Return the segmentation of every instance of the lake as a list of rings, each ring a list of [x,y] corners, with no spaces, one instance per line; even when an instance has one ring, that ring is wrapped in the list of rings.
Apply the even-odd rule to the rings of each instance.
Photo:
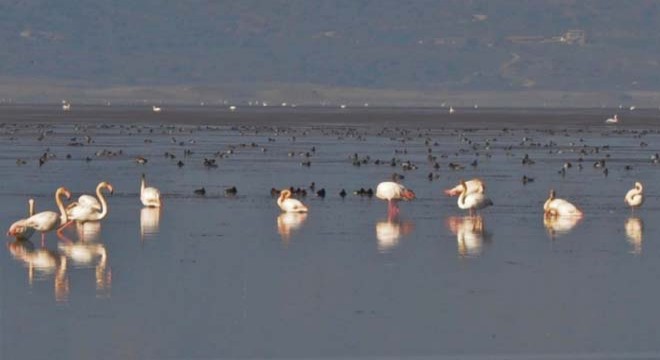
[[[39,232],[27,242],[6,237],[6,249],[0,257],[0,353],[4,359],[399,358],[491,359],[496,358],[660,358],[658,292],[654,284],[660,274],[660,237],[658,184],[660,169],[650,158],[660,150],[660,110],[624,111],[618,125],[604,125],[614,109],[459,109],[450,116],[446,109],[276,108],[166,107],[154,114],[149,107],[73,107],[68,113],[55,106],[0,106],[0,111],[0,221],[6,227],[27,215],[27,199],[35,198],[37,211],[55,210],[54,191],[63,185],[75,195],[92,194],[99,181],[111,182],[115,193],[107,197],[109,214],[103,222],[67,227],[61,237],[50,231],[42,248]],[[494,205],[471,217],[442,191],[475,176],[483,180]],[[391,179],[395,172],[417,198],[400,204],[400,216],[388,218],[386,201],[353,193]],[[542,206],[551,188],[585,211],[583,220],[544,221]],[[305,188],[309,214],[281,214],[270,189]],[[140,174],[145,173],[148,185],[161,189],[162,209],[143,209],[139,199]],[[646,202],[632,213],[622,200],[635,181],[644,182]],[[310,189],[311,182],[327,191],[324,199]],[[525,153],[534,164],[522,164]],[[235,185],[237,195],[224,193]],[[523,184],[523,175],[535,180]],[[205,195],[193,193],[204,187]]]

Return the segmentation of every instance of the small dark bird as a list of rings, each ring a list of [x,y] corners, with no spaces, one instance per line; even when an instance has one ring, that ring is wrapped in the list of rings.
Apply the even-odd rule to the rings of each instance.
[[[214,168],[218,166],[215,159],[210,159],[204,158],[204,162],[203,163],[205,167],[210,168]]]
[[[272,197],[275,197],[279,196],[280,192],[281,191],[275,188],[271,188],[270,193]]]
[[[206,191],[204,187],[202,187],[202,188],[194,190],[194,194],[199,195],[200,195],[204,196],[206,193]]]
[[[525,185],[530,182],[533,182],[534,180],[534,178],[527,177],[525,174],[522,179],[523,186],[524,185]]]
[[[231,187],[225,190],[225,194],[231,196],[233,196],[237,194],[237,188],[234,186]]]
[[[525,165],[531,165],[535,163],[533,160],[531,160],[528,154],[525,154],[523,159],[522,160],[522,164]]]
[[[315,182],[312,182],[309,187],[310,190],[313,191],[315,190]]]
[[[324,198],[326,195],[326,191],[323,187],[322,189],[318,190],[316,193],[318,197]]]
[[[184,164],[180,159],[177,164],[178,167],[180,168],[184,166]]]
[[[345,198],[347,194],[345,190],[346,189],[342,189],[339,194],[341,196],[339,197]]]

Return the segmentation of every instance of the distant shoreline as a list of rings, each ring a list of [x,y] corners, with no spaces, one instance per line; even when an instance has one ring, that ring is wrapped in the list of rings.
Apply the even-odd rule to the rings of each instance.
[[[570,128],[599,127],[652,128],[660,127],[660,109],[638,109],[634,111],[626,110],[618,112],[621,122],[616,125],[605,125],[604,121],[614,113],[617,109],[571,108],[499,108],[459,109],[452,115],[446,109],[417,107],[376,107],[364,108],[304,107],[292,108],[270,107],[237,107],[234,112],[225,106],[189,106],[163,105],[162,112],[154,113],[150,106],[139,105],[119,106],[78,105],[65,112],[57,104],[35,105],[6,105],[0,105],[0,124],[48,124],[53,125],[79,123],[94,124],[142,124],[196,126],[257,127],[366,127],[445,128],[449,129],[482,128],[502,129],[507,128],[537,128],[549,125]]]
[[[187,85],[118,85],[108,86],[43,79],[31,80],[8,79],[0,77],[0,104],[28,104],[33,105],[60,104],[64,100],[71,102],[74,107],[78,105],[163,105],[226,106],[233,105],[243,107],[251,105],[273,107],[339,107],[343,105],[350,108],[363,107],[391,107],[468,108],[604,108],[616,109],[620,106],[625,109],[632,107],[660,109],[660,91],[649,90],[621,91],[568,91],[533,89],[466,91],[456,91],[448,89],[427,90],[352,88],[332,87],[313,84],[287,84],[273,83],[206,85],[195,84]]]

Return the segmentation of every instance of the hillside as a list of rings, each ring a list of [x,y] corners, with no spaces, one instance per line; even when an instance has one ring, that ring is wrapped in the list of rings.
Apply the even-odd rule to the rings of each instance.
[[[321,1],[303,0],[179,1],[175,2],[118,0],[105,2],[34,0],[29,1],[3,0],[0,4],[0,41],[5,49],[0,65],[0,75],[6,84],[65,84],[69,86],[103,87],[138,86],[224,86],[231,84],[252,94],[264,84],[309,84],[330,87],[429,92],[512,91],[546,91],[599,92],[625,100],[627,92],[660,90],[660,2],[654,1],[510,1],[354,0]]]

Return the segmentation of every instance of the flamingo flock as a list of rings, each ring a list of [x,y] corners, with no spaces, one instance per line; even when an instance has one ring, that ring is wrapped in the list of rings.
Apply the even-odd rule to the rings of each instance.
[[[96,186],[95,196],[84,194],[79,196],[77,200],[65,206],[62,198],[71,199],[71,193],[66,187],[59,187],[55,192],[54,199],[59,212],[49,210],[36,213],[34,199],[28,199],[28,217],[16,221],[10,225],[7,235],[20,240],[29,239],[34,232],[40,232],[43,247],[46,233],[55,230],[60,231],[75,222],[83,226],[88,222],[98,223],[108,215],[109,209],[104,191],[111,194],[115,191],[110,183],[103,181]],[[443,191],[447,196],[457,196],[457,207],[462,210],[467,210],[470,217],[475,217],[478,211],[494,205],[493,201],[487,196],[485,182],[480,179],[461,180],[457,185]],[[556,227],[562,228],[562,224],[574,224],[583,218],[583,212],[568,200],[557,198],[555,190],[551,189],[543,207],[544,224],[549,228]],[[376,186],[375,197],[388,202],[388,222],[392,222],[401,213],[397,202],[414,200],[416,196],[412,190],[396,181],[383,181]],[[279,190],[279,195],[276,202],[283,214],[308,214],[309,208],[299,200],[294,198],[290,189]],[[161,195],[159,189],[147,185],[146,176],[142,173],[140,185],[140,201],[146,209],[161,209]],[[644,200],[642,183],[637,181],[624,197],[624,201],[633,211],[641,206]],[[283,218],[278,220],[278,227],[289,235],[290,229],[298,228],[301,221],[294,221],[298,226],[290,226]]]

